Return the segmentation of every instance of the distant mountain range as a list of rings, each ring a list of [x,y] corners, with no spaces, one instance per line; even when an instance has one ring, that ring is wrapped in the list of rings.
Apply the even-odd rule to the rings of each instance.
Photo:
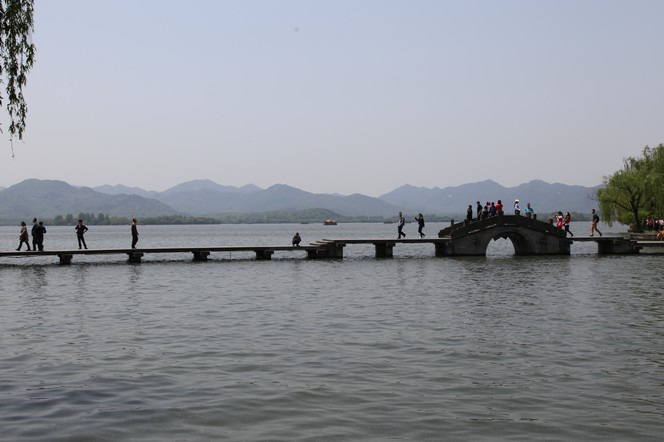
[[[279,183],[264,190],[252,184],[239,187],[221,185],[209,180],[195,180],[179,184],[163,192],[152,191],[121,185],[105,185],[92,188],[74,186],[62,181],[30,179],[0,190],[0,222],[13,222],[38,217],[84,213],[103,213],[111,216],[152,217],[176,214],[198,216],[218,216],[231,213],[250,213],[272,211],[295,211],[307,209],[327,209],[344,216],[394,216],[399,211],[412,214],[464,215],[467,205],[501,199],[508,209],[517,197],[524,207],[527,201],[540,213],[550,213],[556,210],[586,212],[596,205],[594,198],[596,188],[532,181],[509,189],[491,180],[443,188],[429,188],[404,185],[377,198],[364,195],[315,194]]]
[[[386,194],[380,196],[380,199],[410,212],[421,212],[423,207],[429,213],[465,213],[465,208],[470,204],[476,207],[476,201],[484,202],[501,200],[508,209],[512,207],[515,199],[519,199],[523,208],[529,201],[536,212],[547,213],[560,210],[565,211],[589,212],[596,203],[594,199],[595,193],[599,186],[593,188],[556,183],[552,184],[537,180],[531,181],[512,188],[505,187],[491,180],[467,184],[459,186],[433,189],[404,185]]]

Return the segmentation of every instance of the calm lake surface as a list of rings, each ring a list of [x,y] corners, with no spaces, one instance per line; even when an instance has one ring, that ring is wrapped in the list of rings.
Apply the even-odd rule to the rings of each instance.
[[[74,256],[71,266],[59,266],[57,257],[0,258],[1,303],[0,318],[0,439],[10,441],[115,441],[296,440],[300,441],[571,440],[660,440],[664,431],[664,255],[597,256],[595,243],[573,244],[571,257],[515,257],[509,240],[493,242],[486,258],[435,258],[433,245],[396,245],[393,259],[375,259],[373,246],[346,246],[343,260],[307,260],[304,252],[276,252],[271,261],[255,261],[253,254],[212,254],[207,262],[191,262],[191,255],[146,255],[141,264],[129,264],[123,256]],[[296,229],[306,243],[324,238],[396,237],[396,225],[378,224],[291,225],[139,226],[139,247],[263,244],[288,244]],[[129,227],[91,227],[86,237],[89,248],[129,247]],[[45,249],[77,248],[73,227],[47,227]],[[0,249],[11,250],[18,246],[18,227],[0,227]],[[587,236],[590,223],[572,223],[572,231]],[[431,237],[447,224],[430,223],[424,231]],[[415,223],[405,226],[409,237],[417,235]]]

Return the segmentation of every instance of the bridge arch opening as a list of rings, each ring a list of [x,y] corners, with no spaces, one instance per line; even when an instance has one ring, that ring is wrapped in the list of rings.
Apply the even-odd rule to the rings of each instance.
[[[512,241],[508,239],[498,238],[489,242],[486,249],[486,257],[502,257],[515,255],[515,250]]]
[[[487,249],[487,254],[488,256],[492,245],[500,250],[505,250],[510,247],[505,243],[510,241],[513,248],[513,255],[529,255],[534,253],[535,248],[531,242],[522,234],[516,231],[504,231],[492,238]]]

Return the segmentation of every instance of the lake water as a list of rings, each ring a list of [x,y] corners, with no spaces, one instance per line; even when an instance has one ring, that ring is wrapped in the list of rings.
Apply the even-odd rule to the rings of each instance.
[[[396,245],[393,259],[374,259],[372,246],[346,246],[343,260],[306,260],[304,252],[276,252],[271,261],[255,261],[252,254],[212,254],[207,262],[191,262],[191,255],[146,255],[141,264],[129,264],[123,256],[74,256],[71,266],[59,266],[57,257],[1,258],[0,440],[12,441],[113,441],[296,440],[300,441],[569,440],[660,440],[664,430],[664,255],[597,256],[595,243],[573,244],[571,257],[515,257],[509,240],[492,243],[487,257],[435,258],[432,245]],[[344,224],[328,226],[295,225],[139,226],[141,247],[259,244],[288,244],[296,229],[305,243],[323,238],[396,237],[396,224]],[[88,247],[129,247],[129,227],[89,227]],[[46,249],[76,248],[73,227],[47,227]],[[0,227],[0,249],[11,250],[18,246],[18,227]],[[589,223],[573,223],[572,232],[587,235]],[[446,224],[430,223],[425,230],[431,237]],[[416,224],[406,225],[407,235],[416,236]]]

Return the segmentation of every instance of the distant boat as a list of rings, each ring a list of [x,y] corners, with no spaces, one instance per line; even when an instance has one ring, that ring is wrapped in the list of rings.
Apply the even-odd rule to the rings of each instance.
[[[333,219],[327,219],[322,223],[325,225],[337,225],[337,221]]]
[[[309,222],[300,222],[300,224],[309,224]]]

